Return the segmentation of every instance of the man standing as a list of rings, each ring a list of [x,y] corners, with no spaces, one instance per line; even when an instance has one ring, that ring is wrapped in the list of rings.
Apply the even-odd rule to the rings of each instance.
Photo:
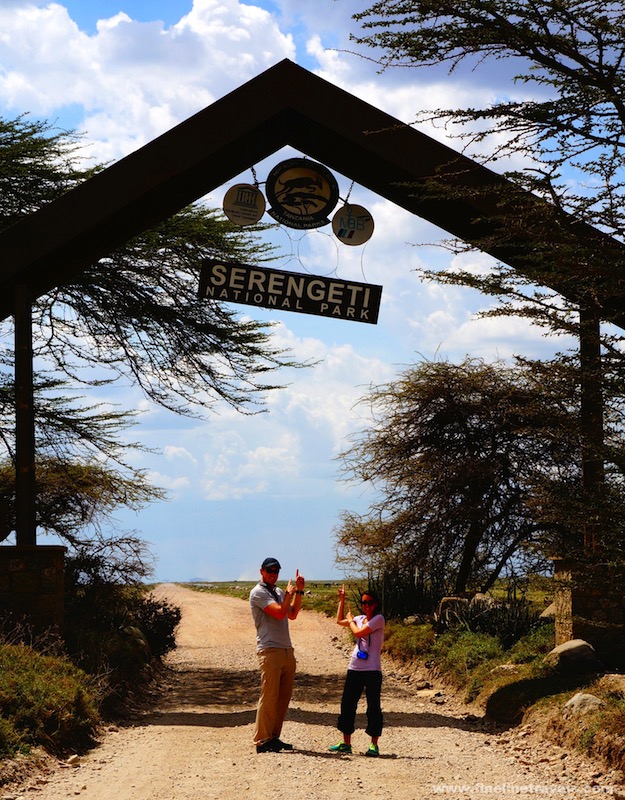
[[[289,633],[288,620],[294,620],[300,611],[305,582],[304,577],[296,571],[295,587],[290,579],[284,592],[276,586],[281,566],[277,559],[268,557],[264,560],[260,568],[261,581],[251,590],[249,598],[257,633],[257,650],[261,674],[261,691],[257,711],[254,738],[257,753],[291,750],[293,746],[280,740],[280,735],[293,690],[296,663]]]

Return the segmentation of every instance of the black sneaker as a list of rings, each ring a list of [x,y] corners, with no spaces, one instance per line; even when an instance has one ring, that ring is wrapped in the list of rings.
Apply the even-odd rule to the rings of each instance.
[[[276,747],[276,739],[271,739],[273,740],[268,740],[256,746],[256,752],[259,753],[273,752],[277,752],[282,748]]]
[[[284,742],[278,738],[271,741],[277,751],[286,750],[293,750],[293,745],[289,743]]]

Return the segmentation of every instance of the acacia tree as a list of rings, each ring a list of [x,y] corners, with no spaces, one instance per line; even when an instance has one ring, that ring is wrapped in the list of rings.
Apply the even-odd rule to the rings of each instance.
[[[270,326],[240,317],[221,303],[197,298],[201,260],[212,256],[250,262],[270,255],[251,233],[245,233],[200,203],[185,209],[89,267],[71,281],[36,299],[33,305],[34,352],[37,366],[36,406],[40,468],[39,521],[77,545],[81,521],[85,525],[110,519],[110,510],[119,503],[135,507],[163,495],[148,484],[145,475],[131,469],[123,457],[121,433],[131,419],[130,413],[86,405],[83,400],[63,401],[62,396],[124,377],[141,387],[150,400],[180,414],[203,415],[220,400],[247,414],[262,410],[264,393],[276,387],[270,373],[284,366],[299,366],[272,344]],[[15,120],[0,120],[0,230],[82,182],[100,169],[83,167],[80,137],[22,117]],[[4,451],[4,478],[8,478],[14,454],[14,424],[6,403],[12,402],[13,358],[12,322],[0,322],[0,393],[2,400],[0,435]],[[84,469],[80,498],[68,501],[79,469]],[[11,502],[4,480],[4,529],[12,520]]]
[[[137,412],[119,410],[103,404],[89,404],[67,383],[38,373],[35,380],[35,399],[37,465],[35,511],[38,526],[44,533],[56,535],[75,552],[105,550],[114,556],[114,564],[123,574],[144,577],[149,574],[152,561],[146,545],[135,533],[118,531],[114,522],[114,515],[118,508],[129,508],[137,511],[145,505],[165,498],[164,492],[149,482],[146,472],[130,466],[129,452],[147,450],[138,442],[127,441],[125,433],[136,422]],[[4,455],[0,462],[0,541],[7,539],[15,528],[15,437],[14,420],[15,398],[13,382],[0,384],[0,433]]]
[[[545,201],[504,215],[494,237],[514,236],[518,217],[523,216],[523,229],[535,233],[525,255],[529,280],[501,264],[490,273],[481,276],[459,271],[444,274],[424,270],[424,277],[472,286],[492,295],[510,298],[510,302],[490,313],[521,313],[554,332],[579,333],[577,314],[580,300],[601,317],[603,310],[594,285],[603,272],[617,275],[623,260],[616,247],[601,248],[610,239],[586,239],[587,227],[579,236],[580,222],[588,223],[622,243],[625,230],[625,37],[625,20],[620,6],[582,0],[469,0],[460,4],[445,0],[380,0],[354,17],[363,25],[363,35],[351,37],[361,45],[373,48],[382,69],[397,67],[420,69],[446,66],[452,76],[463,66],[475,74],[496,64],[511,76],[503,98],[480,107],[438,109],[418,114],[416,119],[441,124],[460,139],[472,159],[500,164],[503,156],[521,156],[526,167],[504,175]],[[578,299],[573,304],[549,291],[536,290],[531,275],[559,273],[559,283],[569,286]],[[618,358],[623,348],[607,335],[603,343],[612,360]],[[456,241],[449,245],[461,249],[467,245]]]
[[[487,591],[504,571],[543,568],[551,554],[576,555],[569,531],[578,528],[585,511],[578,501],[580,476],[576,386],[568,381],[565,369],[545,383],[534,365],[493,363],[468,358],[464,363],[426,362],[413,366],[389,384],[372,387],[362,402],[370,408],[372,423],[353,437],[351,447],[340,455],[344,478],[374,485],[378,497],[364,516],[345,513],[337,533],[337,550],[343,563],[380,574],[407,567],[432,587],[434,596],[471,590]],[[609,482],[615,501],[604,508],[605,520],[624,500],[622,473],[625,441],[618,425],[607,429],[612,446],[611,457],[615,478]],[[614,540],[622,542],[623,524],[615,514]]]
[[[578,0],[470,0],[459,4],[444,0],[379,0],[354,17],[363,24],[363,34],[353,37],[359,44],[374,48],[381,67],[429,68],[446,66],[452,75],[467,66],[473,75],[492,66],[511,76],[499,99],[483,107],[437,109],[417,116],[455,131],[470,157],[487,164],[512,155],[526,167],[505,173],[512,183],[534,194],[541,202],[510,213],[506,188],[501,188],[501,215],[488,239],[476,235],[472,243],[487,250],[499,241],[514,239],[519,224],[530,234],[533,245],[524,252],[526,278],[501,263],[487,274],[477,275],[461,270],[447,272],[421,271],[423,278],[445,283],[474,287],[501,300],[485,314],[525,316],[552,334],[570,333],[580,338],[580,358],[563,357],[556,363],[570,367],[570,379],[584,384],[587,390],[580,415],[585,431],[579,454],[586,462],[584,494],[587,519],[599,518],[611,492],[602,479],[601,461],[606,445],[601,428],[601,402],[607,399],[614,407],[623,403],[623,335],[611,329],[600,330],[599,320],[611,317],[615,309],[604,307],[598,286],[612,280],[609,293],[616,295],[625,260],[619,247],[625,232],[624,175],[625,159],[625,21],[620,5]],[[556,284],[567,288],[568,300],[552,291],[536,288],[534,277],[557,274]],[[586,222],[608,236],[587,236]],[[448,246],[463,250],[465,243],[450,242]],[[430,191],[442,191],[433,180]]]
[[[515,175],[559,207],[622,238],[624,232],[625,208],[622,201],[625,118],[625,19],[620,5],[583,0],[470,0],[459,4],[446,0],[380,0],[355,16],[367,33],[354,40],[382,52],[378,59],[384,68],[395,66],[418,68],[447,65],[452,74],[463,64],[476,72],[487,67],[491,61],[501,62],[505,70],[517,70],[511,81],[521,88],[520,99],[509,99],[512,92],[484,108],[442,109],[422,116],[459,124],[472,155],[485,162],[512,154],[522,154],[531,160],[526,171]],[[500,134],[495,148],[485,152],[481,144],[494,133]]]
[[[77,383],[87,383],[84,367],[97,367],[113,376],[123,375],[138,383],[152,401],[183,414],[200,413],[220,399],[243,411],[258,408],[264,392],[276,387],[267,379],[270,371],[294,363],[271,343],[270,326],[241,318],[221,303],[197,298],[198,277],[202,259],[209,257],[255,260],[269,255],[254,237],[197,203],[142,234],[83,271],[78,277],[34,301],[35,358],[41,358]],[[80,169],[80,140],[72,134],[52,133],[46,123],[30,123],[21,118],[0,124],[0,227],[5,227],[68,190],[97,170]],[[5,322],[3,332],[8,339],[9,324]]]

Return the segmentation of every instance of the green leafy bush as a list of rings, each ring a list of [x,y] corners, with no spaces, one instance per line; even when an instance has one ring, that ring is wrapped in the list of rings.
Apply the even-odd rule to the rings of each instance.
[[[401,661],[409,661],[415,658],[426,656],[433,646],[436,636],[431,624],[409,625],[388,621],[385,627],[384,650],[388,655]]]
[[[13,724],[7,719],[0,717],[0,758],[12,756],[19,752],[24,752],[26,749],[22,736],[16,730]]]
[[[96,558],[83,557],[66,560],[65,621],[65,644],[70,658],[84,670],[98,678],[101,708],[105,714],[118,712],[122,708],[125,698],[140,691],[151,673],[151,667],[175,646],[175,631],[181,617],[180,609],[164,601],[155,600],[143,586],[114,582],[103,570],[107,567]]]
[[[484,664],[492,665],[502,660],[504,652],[498,637],[481,633],[473,633],[468,631],[452,630],[443,634],[437,639],[432,648],[432,657],[435,664],[456,686],[461,687],[466,685],[470,679],[472,671]]]
[[[551,622],[538,622],[529,632],[513,645],[510,651],[510,662],[521,664],[531,662],[539,658],[540,660],[555,647],[555,625]]]
[[[181,609],[165,601],[156,600],[150,595],[143,594],[136,598],[136,602],[130,611],[134,623],[145,635],[152,655],[159,658],[164,656],[176,647],[175,633],[181,619]]]

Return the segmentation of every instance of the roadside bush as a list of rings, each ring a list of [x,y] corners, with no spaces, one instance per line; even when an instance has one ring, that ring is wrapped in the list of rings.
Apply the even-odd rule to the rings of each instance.
[[[63,658],[38,654],[32,648],[22,645],[0,644],[0,754],[10,755],[31,745],[40,745],[57,754],[84,749],[93,743],[93,737],[99,718],[93,685],[88,675]]]
[[[175,631],[181,617],[180,609],[167,603],[155,600],[142,585],[116,583],[108,578],[99,559],[80,557],[66,560],[65,619],[65,644],[70,658],[85,671],[97,677],[102,711],[106,714],[120,712],[128,695],[139,693],[151,675],[151,667],[175,646]]]
[[[13,724],[8,720],[0,716],[0,758],[10,757],[19,752],[24,752],[26,749],[21,735],[16,730]]]
[[[452,630],[441,635],[433,645],[431,653],[434,664],[456,687],[465,687],[471,678],[471,673],[482,665],[486,664],[490,667],[503,659],[504,652],[498,637],[487,634],[456,630]]]
[[[458,626],[474,633],[480,633],[497,637],[505,650],[509,649],[532,629],[538,623],[539,612],[533,609],[524,601],[493,604],[484,600],[476,600],[466,606],[450,612],[451,627]]]
[[[529,632],[513,645],[510,651],[510,661],[519,664],[529,663],[537,659],[542,659],[555,645],[555,626],[553,622],[538,622]]]
[[[400,661],[409,661],[413,659],[426,656],[433,646],[436,636],[431,624],[410,625],[389,621],[385,627],[384,652]]]
[[[175,633],[181,619],[181,609],[165,601],[156,600],[148,594],[142,593],[130,611],[134,623],[143,633],[147,640],[152,656],[161,658],[176,647]]]
[[[597,715],[590,715],[583,721],[584,733],[589,732],[592,738],[588,735],[582,737],[578,745],[578,749],[584,749],[590,756],[598,756],[611,766],[622,771],[625,766],[625,704],[622,698],[618,699],[614,697],[606,697],[607,708]]]
[[[446,593],[444,589],[427,581],[421,576],[416,577],[414,567],[395,567],[377,575],[370,575],[366,585],[375,590],[381,599],[384,613],[387,618],[403,618],[415,614],[430,614],[436,607],[441,598]]]

